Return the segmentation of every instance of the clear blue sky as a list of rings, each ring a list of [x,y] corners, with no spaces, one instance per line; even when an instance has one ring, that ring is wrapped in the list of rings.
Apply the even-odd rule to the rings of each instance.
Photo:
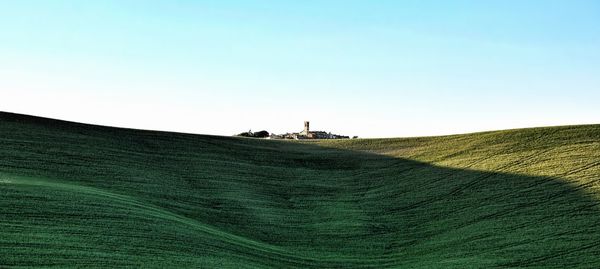
[[[447,134],[497,129],[567,124],[600,123],[600,1],[341,1],[174,1],[20,1],[0,1],[0,110],[117,126],[226,135],[248,130],[266,129],[273,132],[300,131],[304,120],[310,120],[312,128],[365,137],[390,137]]]

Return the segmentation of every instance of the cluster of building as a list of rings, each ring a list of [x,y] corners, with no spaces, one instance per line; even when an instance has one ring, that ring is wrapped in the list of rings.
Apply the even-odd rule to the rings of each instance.
[[[310,125],[309,121],[304,121],[304,130],[300,132],[296,133],[276,134],[271,134],[269,138],[272,139],[346,139],[351,138],[348,136],[333,134],[331,132],[319,131],[310,131],[309,125]],[[357,138],[356,136],[352,138]]]

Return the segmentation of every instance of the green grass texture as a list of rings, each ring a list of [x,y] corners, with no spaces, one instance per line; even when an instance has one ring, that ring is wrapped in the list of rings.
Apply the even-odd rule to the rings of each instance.
[[[97,126],[1,112],[0,117],[0,267],[17,268],[81,267],[86,268],[600,268],[600,125],[588,125],[521,129],[435,137],[298,141],[281,141],[149,131]]]

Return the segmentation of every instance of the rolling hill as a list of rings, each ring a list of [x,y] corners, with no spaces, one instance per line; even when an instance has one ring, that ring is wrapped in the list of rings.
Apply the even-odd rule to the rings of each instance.
[[[522,129],[436,137],[303,141],[278,141],[136,130],[89,125],[2,112],[0,118],[0,267],[21,267],[270,268],[600,268],[600,125],[589,125]]]

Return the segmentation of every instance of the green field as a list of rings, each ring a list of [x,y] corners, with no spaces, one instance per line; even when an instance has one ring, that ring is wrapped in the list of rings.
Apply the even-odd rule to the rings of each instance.
[[[102,127],[0,112],[0,267],[46,267],[297,268],[600,268],[600,125],[588,125],[511,130],[439,137],[336,140],[297,142],[159,132]]]

